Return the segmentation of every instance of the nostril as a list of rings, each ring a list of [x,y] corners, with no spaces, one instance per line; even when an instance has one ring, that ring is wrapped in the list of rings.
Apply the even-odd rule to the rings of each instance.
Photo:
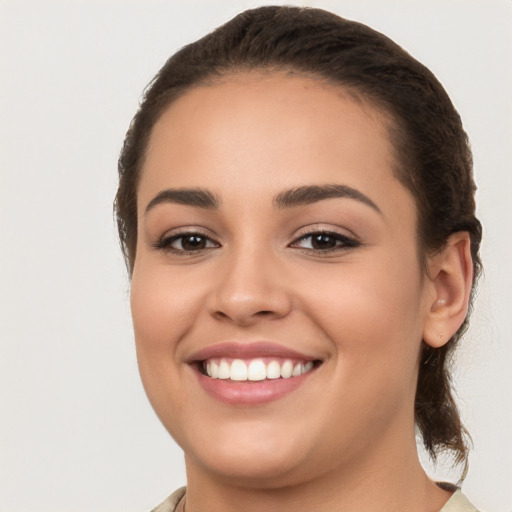
[[[271,318],[275,316],[279,316],[275,311],[269,310],[262,310],[253,312],[249,312],[237,310],[232,311],[231,313],[220,310],[214,312],[215,317],[220,320],[231,320],[241,324],[248,324],[252,323],[255,319],[264,319]]]
[[[256,293],[257,290],[252,293],[230,290],[225,284],[225,287],[212,295],[209,309],[211,314],[218,320],[223,321],[231,321],[237,324],[244,325],[248,325],[259,320],[268,320],[276,318],[281,318],[287,315],[291,309],[291,300],[287,293],[282,290],[269,290],[263,289]]]

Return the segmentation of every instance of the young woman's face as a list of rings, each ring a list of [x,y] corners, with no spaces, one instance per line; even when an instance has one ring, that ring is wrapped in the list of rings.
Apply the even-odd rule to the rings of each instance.
[[[138,191],[138,241],[131,296],[139,367],[146,392],[161,421],[185,451],[188,467],[212,475],[274,485],[303,480],[332,470],[348,468],[369,456],[383,458],[414,435],[414,402],[418,357],[427,310],[428,280],[422,276],[417,251],[415,204],[410,194],[393,175],[394,160],[383,117],[374,108],[356,101],[341,90],[301,77],[250,74],[229,78],[216,85],[195,88],[172,104],[155,126],[151,136]]]

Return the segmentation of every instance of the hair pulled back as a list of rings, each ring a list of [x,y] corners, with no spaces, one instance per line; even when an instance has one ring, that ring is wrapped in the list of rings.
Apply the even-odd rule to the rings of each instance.
[[[245,11],[201,39],[184,47],[168,60],[147,88],[139,109],[130,125],[119,160],[119,186],[115,202],[115,208],[121,244],[130,274],[136,257],[137,227],[137,185],[152,128],[169,104],[195,86],[212,83],[223,77],[249,70],[299,72],[342,88],[383,111],[391,121],[389,132],[396,156],[395,175],[415,198],[418,214],[418,242],[422,258],[443,249],[450,234],[466,230],[470,235],[475,281],[480,271],[479,247],[481,238],[481,226],[475,215],[475,209],[471,151],[459,116],[442,86],[430,71],[387,37],[362,24],[344,19],[321,9],[273,6]],[[439,453],[447,450],[453,454],[455,462],[464,464],[464,477],[467,466],[467,434],[463,426],[453,397],[450,376],[450,355],[467,325],[467,319],[457,333],[441,348],[433,349],[424,344],[420,362],[415,405],[416,424],[426,449],[434,461]]]

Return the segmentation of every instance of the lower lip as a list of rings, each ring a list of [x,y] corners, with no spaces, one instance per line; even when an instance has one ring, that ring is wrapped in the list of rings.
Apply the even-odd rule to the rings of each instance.
[[[303,384],[317,370],[314,369],[306,373],[296,377],[291,377],[287,379],[282,378],[262,381],[234,381],[219,379],[214,379],[204,375],[196,370],[200,384],[207,393],[214,398],[222,402],[233,405],[254,405],[268,403],[279,399],[291,393]]]

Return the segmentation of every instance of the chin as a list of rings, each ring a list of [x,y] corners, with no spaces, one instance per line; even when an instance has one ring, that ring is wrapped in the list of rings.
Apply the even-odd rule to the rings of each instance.
[[[308,452],[305,448],[309,443],[302,436],[293,434],[289,429],[285,430],[263,425],[246,425],[234,423],[231,428],[219,429],[210,429],[203,442],[199,443],[195,440],[190,440],[190,447],[186,441],[181,445],[186,454],[187,464],[199,465],[209,473],[229,481],[231,485],[235,480],[240,485],[251,487],[268,488],[280,487],[291,484],[296,478],[299,468],[307,466]],[[201,445],[201,450],[193,448]]]
[[[198,462],[203,465],[209,474],[214,475],[219,479],[242,487],[264,489],[282,488],[297,483],[300,465],[286,457],[277,456],[270,454],[250,454],[241,457],[237,454],[231,453],[215,453],[211,458],[201,453],[202,460]],[[187,466],[190,459],[187,458]]]

